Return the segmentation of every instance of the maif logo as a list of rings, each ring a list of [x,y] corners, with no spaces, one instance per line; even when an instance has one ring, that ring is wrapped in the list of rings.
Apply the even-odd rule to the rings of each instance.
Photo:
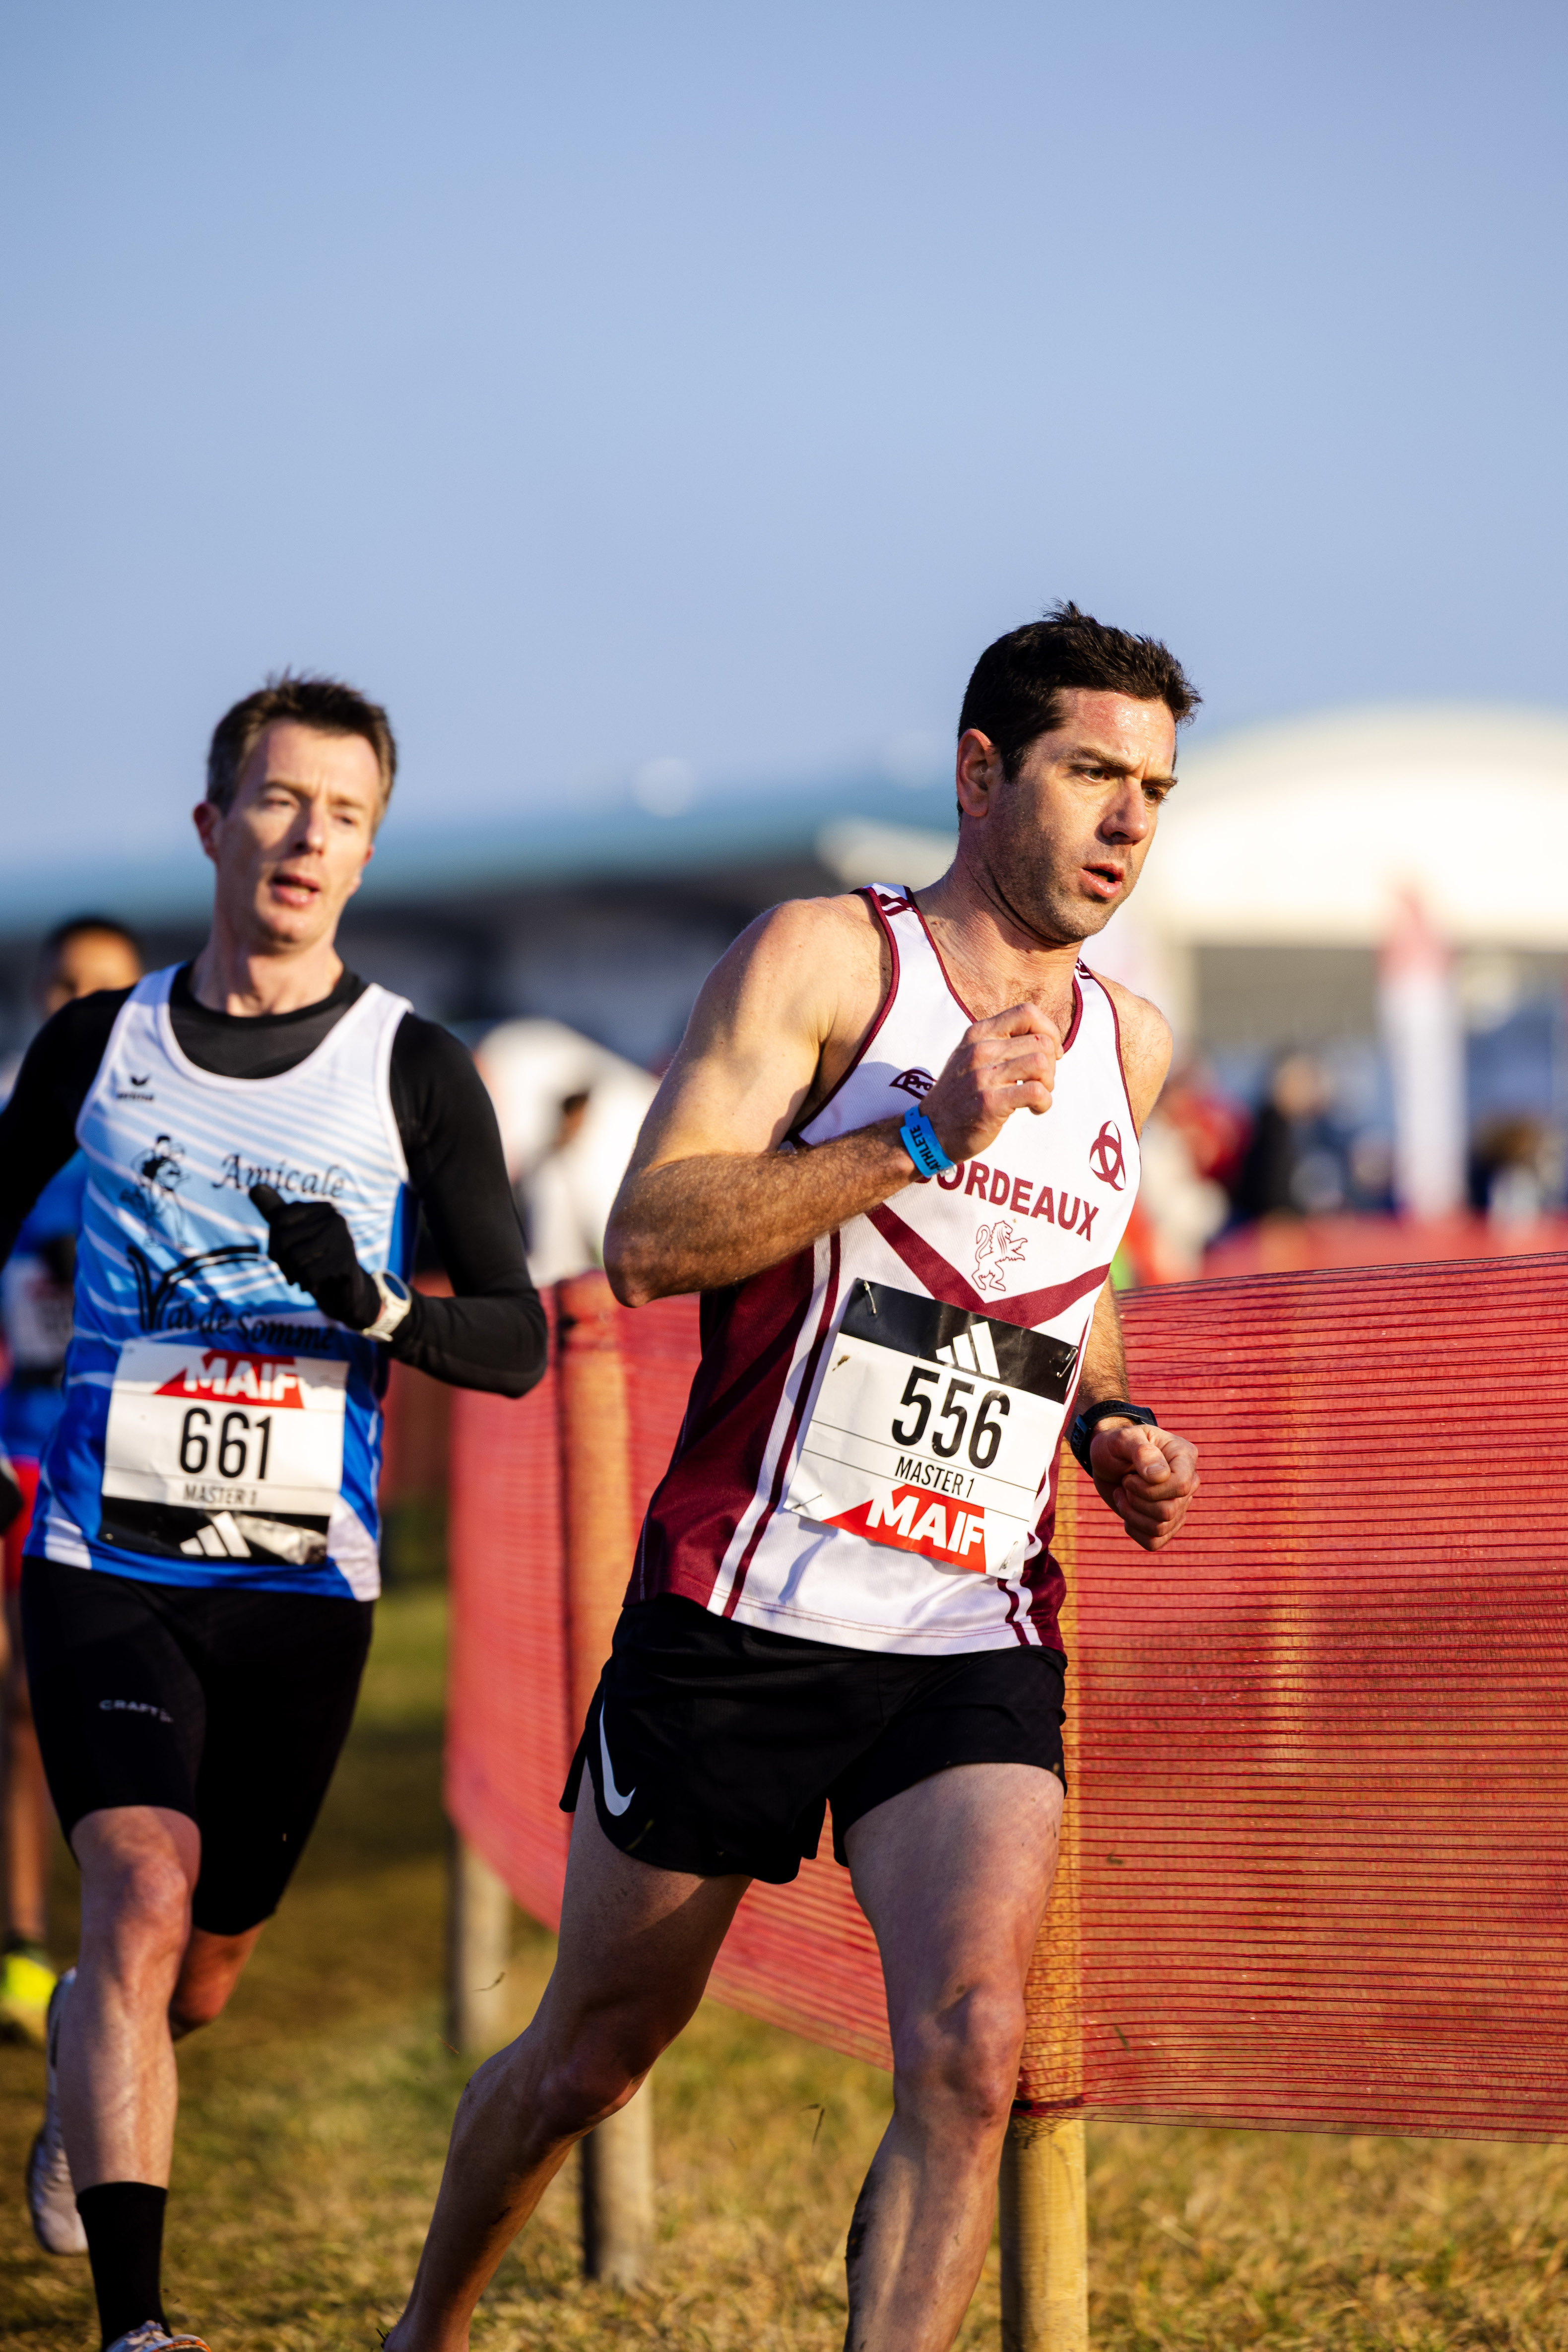
[[[274,1359],[216,1349],[204,1352],[198,1370],[188,1363],[154,1392],[161,1395],[226,1402],[241,1400],[279,1407],[306,1409],[299,1375],[293,1359]]]
[[[1090,1170],[1101,1180],[1117,1191],[1124,1189],[1124,1148],[1119,1127],[1109,1119],[1102,1126],[1089,1150]]]
[[[958,1568],[984,1572],[985,1512],[934,1498],[916,1484],[900,1483],[826,1522],[860,1535],[880,1545],[913,1551]]]

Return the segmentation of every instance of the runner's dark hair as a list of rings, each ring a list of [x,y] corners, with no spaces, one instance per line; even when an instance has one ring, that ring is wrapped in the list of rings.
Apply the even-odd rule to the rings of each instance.
[[[240,771],[267,727],[282,719],[329,734],[360,736],[374,751],[382,779],[377,822],[384,814],[395,778],[397,761],[395,742],[386,711],[345,683],[331,677],[282,671],[269,676],[264,688],[235,704],[216,725],[208,752],[206,799],[225,814],[232,806]]]
[[[1103,625],[1069,602],[1059,602],[1039,620],[1013,630],[986,647],[973,668],[960,713],[958,734],[973,729],[985,735],[1000,752],[1006,779],[1013,781],[1031,743],[1060,724],[1062,691],[1075,688],[1114,693],[1146,701],[1163,700],[1179,726],[1191,717],[1202,699],[1173,655],[1159,641]]]

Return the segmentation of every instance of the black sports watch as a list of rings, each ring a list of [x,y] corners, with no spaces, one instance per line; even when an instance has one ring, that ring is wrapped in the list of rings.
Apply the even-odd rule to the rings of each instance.
[[[1153,1411],[1135,1405],[1124,1400],[1108,1399],[1092,1403],[1076,1415],[1069,1428],[1068,1444],[1073,1455],[1086,1474],[1092,1475],[1090,1459],[1090,1442],[1094,1429],[1103,1420],[1116,1418],[1152,1427],[1159,1426],[1159,1416]]]

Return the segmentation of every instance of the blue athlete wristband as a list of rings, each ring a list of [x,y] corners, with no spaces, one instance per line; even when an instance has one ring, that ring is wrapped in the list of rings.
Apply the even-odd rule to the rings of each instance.
[[[907,1112],[900,1131],[900,1139],[920,1174],[927,1179],[950,1171],[957,1164],[946,1154],[925,1111],[917,1106]]]

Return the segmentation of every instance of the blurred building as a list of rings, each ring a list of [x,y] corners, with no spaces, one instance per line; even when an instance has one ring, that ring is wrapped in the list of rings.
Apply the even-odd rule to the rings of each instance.
[[[1089,950],[1090,961],[1160,1002],[1177,1031],[1184,1095],[1174,1128],[1194,1143],[1194,1173],[1172,1230],[1177,1261],[1191,1261],[1241,1166],[1237,1138],[1222,1134],[1226,1100],[1255,1111],[1308,1084],[1293,1055],[1316,1063],[1322,1096],[1309,1123],[1287,1107],[1301,1163],[1280,1177],[1304,1215],[1384,1207],[1439,1156],[1443,1196],[1468,1183],[1472,1202],[1522,1222],[1562,1201],[1568,1117],[1568,717],[1517,709],[1423,707],[1342,712],[1187,745],[1157,848],[1137,896]],[[342,935],[351,962],[477,1040],[502,1022],[556,1023],[626,1064],[659,1070],[673,1052],[700,980],[737,931],[772,902],[879,879],[929,883],[950,859],[954,826],[948,760],[931,752],[854,776],[730,793],[662,761],[619,796],[586,795],[504,824],[424,828],[395,813]],[[36,942],[63,914],[100,904],[142,926],[155,961],[190,952],[202,937],[210,875],[193,837],[187,855],[165,866],[96,865],[89,853],[54,875],[0,875],[0,1053],[23,1042]],[[592,1086],[542,1076],[529,1145],[513,1147],[520,1182],[550,1152],[571,1152],[562,1104]],[[1395,1109],[1411,1085],[1428,1137],[1401,1171]],[[1421,953],[1394,951],[1400,921],[1415,922]]]
[[[1436,931],[1461,958],[1458,979],[1473,1034],[1494,1035],[1528,1005],[1560,998],[1568,959],[1568,717],[1498,709],[1415,707],[1342,713],[1238,733],[1183,754],[1180,784],[1163,823],[1159,853],[1121,922],[1137,928],[1184,1032],[1238,1067],[1292,1047],[1327,1048],[1378,1035],[1378,959],[1404,900],[1414,892]]]
[[[1521,710],[1426,707],[1345,713],[1237,734],[1189,754],[1140,893],[1105,934],[1099,961],[1153,993],[1224,1092],[1254,1107],[1258,1127],[1236,1198],[1248,1213],[1324,1220],[1395,1206],[1431,1224],[1479,1209],[1521,1234],[1562,1204],[1568,1114],[1568,718]]]
[[[923,878],[947,864],[953,831],[951,782],[934,762],[900,769],[908,781],[876,772],[768,791],[660,787],[637,798],[575,795],[569,809],[529,812],[508,823],[423,829],[394,809],[362,890],[349,906],[339,936],[353,968],[407,995],[420,1012],[474,1034],[509,1018],[560,1021],[638,1066],[661,1066],[674,1051],[700,982],[726,946],[756,914],[784,898],[832,890],[919,866]],[[0,872],[0,1055],[22,1045],[33,1025],[29,992],[38,941],[61,917],[100,905],[140,928],[154,965],[193,953],[205,935],[211,873],[192,833],[188,853],[161,863],[95,860],[89,849],[53,871]]]

